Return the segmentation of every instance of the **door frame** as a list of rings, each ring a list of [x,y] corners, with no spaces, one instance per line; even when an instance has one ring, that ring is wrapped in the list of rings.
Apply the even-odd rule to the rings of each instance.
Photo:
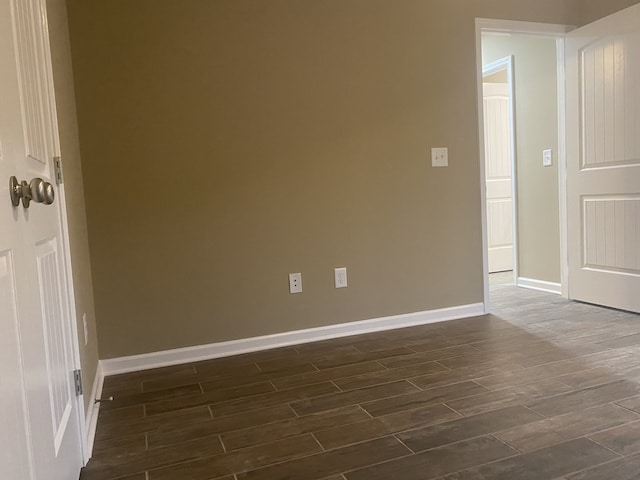
[[[482,48],[482,33],[522,34],[556,39],[558,118],[558,150],[557,154],[558,172],[560,251],[561,294],[564,298],[568,298],[568,281],[567,217],[566,179],[565,94],[565,73],[564,42],[565,34],[574,29],[574,27],[564,25],[481,18],[475,18],[476,36],[476,79],[478,106],[480,186],[481,198],[481,209],[484,309],[486,314],[491,312],[488,265],[488,245],[485,160],[484,147],[483,83]]]
[[[517,176],[516,167],[516,158],[517,152],[516,148],[515,107],[515,91],[513,70],[514,58],[513,54],[488,64],[482,68],[482,80],[487,76],[506,69],[507,75],[507,84],[509,99],[509,126],[511,139],[509,147],[510,151],[511,175],[511,190],[512,206],[511,210],[512,224],[512,233],[513,279],[515,284],[518,277],[518,240],[517,217],[517,187],[516,180]],[[484,201],[486,206],[486,172],[482,172],[485,183]],[[483,147],[484,149],[484,116],[483,114],[482,137]],[[483,154],[483,162],[487,161]],[[485,225],[487,220],[485,212]],[[487,272],[488,270],[488,258],[487,260]],[[487,244],[488,242],[488,232],[487,234]],[[482,100],[484,99],[484,92]]]

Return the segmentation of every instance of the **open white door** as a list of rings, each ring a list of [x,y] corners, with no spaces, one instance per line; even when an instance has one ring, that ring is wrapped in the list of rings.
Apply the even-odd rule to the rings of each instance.
[[[486,194],[487,210],[488,246],[488,269],[489,273],[514,270],[513,225],[513,219],[511,125],[509,83],[483,83],[483,99],[485,150]]]
[[[51,191],[57,193],[54,157],[59,155],[45,4],[44,0],[5,0],[0,3],[0,178],[0,329],[0,388],[1,454],[0,478],[10,480],[70,480],[78,478],[82,462],[81,438],[74,374],[76,347],[67,288],[60,199],[56,198],[50,205]],[[34,196],[28,208],[21,202],[13,207],[11,191]],[[26,183],[19,189],[11,188],[9,180],[13,176]]]
[[[640,4],[568,33],[566,38],[567,124],[567,185],[569,298],[631,311],[640,312]]]

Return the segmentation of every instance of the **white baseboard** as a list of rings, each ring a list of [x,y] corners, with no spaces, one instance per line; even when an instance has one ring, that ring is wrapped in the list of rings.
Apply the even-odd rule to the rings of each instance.
[[[101,360],[99,361],[95,377],[90,395],[90,403],[86,415],[85,423],[86,433],[85,441],[86,453],[86,461],[91,457],[94,443],[100,404],[98,403],[94,403],[94,400],[101,397],[104,381],[104,373]]]
[[[347,336],[401,328],[481,315],[485,313],[483,302],[472,304],[407,314],[391,316],[327,326],[243,339],[149,353],[137,355],[101,360],[102,371],[105,376],[204,360],[275,348]]]
[[[560,295],[562,292],[561,284],[559,283],[545,281],[533,279],[522,277],[517,277],[517,286],[519,287],[531,289]]]

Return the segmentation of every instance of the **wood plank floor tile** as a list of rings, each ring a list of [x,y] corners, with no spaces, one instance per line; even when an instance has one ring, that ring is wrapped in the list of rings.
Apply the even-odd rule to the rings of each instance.
[[[629,455],[640,452],[640,422],[634,422],[612,428],[605,431],[590,435],[589,438],[597,443],[606,447],[622,455]]]
[[[383,399],[362,404],[362,408],[374,417],[396,413],[401,411],[414,409],[437,403],[442,403],[487,392],[487,389],[471,381],[467,381],[455,384]]]
[[[513,360],[516,364],[520,365],[526,368],[556,362],[567,359],[575,359],[581,355],[581,353],[574,353],[567,349],[556,348],[552,351],[531,355],[525,355]],[[595,351],[592,349],[585,350],[589,352]]]
[[[460,356],[470,355],[478,352],[475,348],[468,344],[466,345],[456,346],[424,352],[387,358],[378,360],[379,363],[388,368],[398,368],[420,363],[425,363],[431,361],[438,361],[446,366],[448,366],[441,361]]]
[[[328,359],[339,359],[343,357],[349,357],[353,355],[357,355],[361,353],[354,345],[345,345],[330,349],[324,349],[313,352],[299,353],[297,358],[282,358],[256,362],[256,364],[262,372],[269,373],[273,371],[277,371],[295,365],[305,363],[311,363],[324,361]]]
[[[134,405],[134,406],[108,410],[100,410],[100,418],[101,424],[117,423],[123,421],[128,421],[143,417],[145,412],[144,412],[144,405]]]
[[[359,468],[366,465],[408,455],[411,452],[396,439],[392,437],[387,437],[326,452],[277,465],[236,475],[238,480],[275,480],[279,479],[296,480],[314,480],[338,473]]]
[[[640,392],[640,385],[624,380],[619,381],[575,391],[549,398],[527,403],[527,406],[533,410],[546,416],[552,416],[564,414],[573,411],[587,408],[619,400],[636,395]]]
[[[544,380],[536,382],[505,388],[500,390],[483,393],[470,397],[463,398],[458,400],[446,401],[447,405],[466,416],[473,415],[497,409],[520,404],[524,402],[573,391],[573,388],[562,383],[552,380]]]
[[[101,456],[91,463],[86,470],[92,480],[107,480],[126,475],[144,472],[152,468],[156,468],[223,453],[224,449],[218,436],[206,437],[208,438],[184,442],[178,445],[174,445],[141,452],[129,452],[118,455]]]
[[[332,394],[339,391],[337,387],[331,383],[323,383],[274,392],[265,394],[212,404],[210,407],[214,417],[232,414],[254,409],[257,407],[263,407],[274,406],[279,404],[300,401],[304,402],[328,397]],[[298,411],[294,408],[301,416],[303,413]],[[310,400],[301,400],[303,399],[312,399]]]
[[[398,438],[412,450],[418,452],[466,439],[499,431],[540,420],[541,416],[521,406],[514,406],[477,415],[458,419],[432,426],[413,430],[399,434]]]
[[[623,375],[620,375],[608,368],[601,367],[598,368],[580,371],[556,377],[556,380],[571,386],[578,390],[614,382],[623,379]]]
[[[113,401],[102,403],[100,410],[107,411],[124,407],[139,405],[146,403],[163,400],[188,396],[194,394],[201,393],[200,384],[194,384],[179,386],[161,390],[156,390],[148,392],[143,392],[127,395],[115,395]]]
[[[325,449],[333,449],[360,442],[366,441],[411,429],[440,423],[459,418],[459,414],[442,404],[436,404],[416,409],[403,411],[380,417],[367,419],[347,426],[341,425],[315,432],[315,436]]]
[[[195,371],[193,365],[187,364],[151,369],[123,374],[107,376],[104,381],[103,388],[103,396],[120,393],[125,390],[135,388],[136,392],[141,392],[143,383],[147,381],[175,379],[192,376]]]
[[[109,479],[110,480],[146,480],[146,476],[145,472],[140,474],[128,475],[127,476]],[[94,480],[92,479],[96,477],[91,477],[92,473],[88,473],[84,471],[83,471],[80,476],[80,480]]]
[[[297,437],[290,438],[218,455],[201,458],[193,461],[176,464],[169,467],[148,471],[149,480],[167,480],[171,479],[208,480],[224,476],[283,462],[290,462],[297,458],[308,456],[323,451],[310,434]]]
[[[104,440],[95,440],[93,448],[93,455],[99,458],[106,457],[106,458],[128,454],[132,454],[144,452],[147,448],[145,432],[139,434],[123,437],[111,438]]]
[[[373,361],[372,362],[356,363],[338,367],[315,371],[311,372],[272,380],[272,384],[278,389],[281,390],[330,381],[362,374],[376,372],[386,370],[386,367],[377,362]]]
[[[640,396],[636,396],[623,400],[614,402],[616,403],[616,404],[633,411],[637,413],[640,413]]]
[[[295,347],[283,347],[274,349],[253,352],[237,355],[230,357],[225,357],[197,362],[192,364],[198,374],[209,376],[215,375],[225,371],[230,368],[278,359],[290,359],[295,361],[301,357]]]
[[[422,389],[435,388],[441,386],[451,385],[451,384],[498,374],[520,371],[525,369],[518,365],[499,362],[489,363],[458,368],[450,371],[436,373],[410,378],[411,382]]]
[[[142,382],[142,391],[148,391],[159,390],[182,385],[202,382],[203,381],[219,379],[252,376],[260,375],[260,370],[255,363],[250,364],[234,366],[229,366],[224,370],[217,369],[213,372],[207,373],[197,372],[194,366],[192,373],[186,373],[180,376],[168,376],[165,378],[156,378]]]
[[[468,334],[436,337],[427,342],[410,344],[409,347],[416,352],[425,352],[447,348],[471,344],[474,342],[482,341],[488,337],[486,332],[477,333],[479,332],[474,332]]]
[[[559,476],[605,462],[616,458],[616,454],[584,438],[575,440],[529,453],[516,456],[486,465],[477,467],[445,477],[449,480],[551,480]]]
[[[211,413],[207,407],[198,407],[182,410],[159,415],[147,416],[142,418],[126,422],[122,422],[111,424],[99,424],[96,433],[96,441],[127,436],[138,433],[153,431],[162,428],[178,425],[187,425],[193,423],[206,421],[211,419]]]
[[[616,349],[612,349],[585,356],[580,359],[582,362],[592,368],[598,368],[600,367],[609,368],[613,365],[618,365],[631,359],[635,362],[638,360],[633,356],[637,352],[637,348],[618,348]]]
[[[480,437],[449,445],[366,468],[345,474],[347,480],[387,480],[391,479],[414,480],[425,480],[440,477],[446,474],[481,464],[494,461],[517,454],[518,452],[491,436]]]
[[[406,381],[397,381],[397,382],[374,386],[357,390],[353,390],[346,392],[341,392],[300,401],[291,404],[292,408],[300,415],[306,415],[350,405],[361,403],[371,400],[385,398],[418,391],[418,388]],[[288,389],[279,393],[289,392]]]
[[[497,353],[490,351],[486,352],[477,350],[477,348],[473,347],[474,351],[472,354],[445,359],[438,361],[443,365],[451,369],[455,369],[472,366],[476,366],[487,363],[494,362],[507,362],[518,355],[511,353],[507,354],[503,353]]]
[[[203,406],[224,401],[250,397],[257,395],[276,391],[274,386],[269,382],[261,382],[259,383],[249,384],[209,391],[202,393],[200,391],[192,395],[169,398],[151,402],[145,405],[145,410],[148,416],[192,407]]]
[[[347,406],[347,407],[302,417],[294,418],[264,425],[231,432],[222,435],[222,439],[227,451],[239,449],[258,444],[322,430],[339,424],[343,429],[352,427],[354,423],[371,418],[359,406]]]
[[[611,404],[606,404],[582,411],[574,412],[527,424],[500,432],[496,436],[523,452],[535,450],[555,444],[560,443],[582,436],[591,434],[640,419],[638,415],[624,408]]]
[[[449,369],[436,362],[429,362],[425,363],[409,365],[409,366],[353,376],[333,381],[339,388],[345,391],[358,389],[392,382],[418,376],[432,373],[450,371]]]
[[[406,355],[415,353],[414,351],[404,347],[399,348],[370,352],[356,353],[334,357],[329,356],[322,360],[317,360],[312,363],[321,370],[358,363]]]
[[[556,377],[586,370],[587,368],[582,364],[572,360],[564,360],[558,362],[527,368],[523,370],[513,372],[509,372],[476,379],[476,383],[491,389],[496,390],[507,387],[525,384],[541,380],[555,379],[562,381]]]
[[[317,371],[316,367],[309,363],[302,363],[288,366],[284,366],[279,369],[268,372],[260,372],[246,375],[230,376],[221,375],[201,382],[202,387],[205,391],[209,391],[260,382],[269,381],[280,378]]]
[[[600,465],[575,474],[571,474],[566,477],[567,480],[638,480],[640,477],[640,453],[632,456],[622,458],[609,462]]]
[[[251,427],[255,427],[296,417],[295,412],[287,405],[279,405],[272,407],[252,410],[233,415],[229,415],[195,423],[174,425],[167,425],[146,434],[149,448],[154,448],[167,445],[176,444],[194,439],[207,437],[216,434],[220,434]]]
[[[631,346],[640,344],[640,333],[636,333],[628,335],[619,337],[598,342],[599,345],[605,346],[609,348],[617,348]]]

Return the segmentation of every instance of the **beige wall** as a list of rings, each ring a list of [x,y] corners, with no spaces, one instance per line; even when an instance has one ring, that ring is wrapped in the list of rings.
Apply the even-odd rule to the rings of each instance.
[[[572,8],[577,14],[573,23],[573,25],[583,25],[630,6],[640,2],[638,0],[571,0]]]
[[[228,0],[224,1],[113,0],[100,2],[70,0],[70,22],[101,354],[106,358],[459,305],[482,301],[482,279],[477,122],[476,103],[474,16],[568,23],[568,13],[558,0],[509,2],[346,0],[321,2]],[[450,168],[429,168],[430,146],[449,146]],[[334,290],[332,268],[349,267],[349,289]],[[288,294],[287,273],[302,271],[304,293]]]
[[[478,135],[476,101],[474,16],[572,24],[574,18],[561,0],[498,1],[494,0],[335,0],[316,2],[289,0],[117,0],[101,1],[69,0],[70,24],[101,359],[471,303],[482,301],[481,227],[479,200]],[[430,146],[449,146],[449,168],[429,168]],[[332,268],[348,266],[349,289],[334,290]],[[287,273],[302,271],[304,294],[288,295]]]
[[[82,172],[80,160],[77,123],[66,8],[64,0],[48,0],[47,4],[55,90],[60,138],[61,154],[64,166],[66,203],[69,229],[69,237],[72,254],[73,283],[75,292],[75,310],[78,321],[79,347],[85,387],[90,389],[94,381],[98,362],[98,350],[90,260],[88,242]],[[82,314],[87,314],[88,332],[88,342],[85,346],[82,320]],[[87,408],[91,405],[92,399],[86,394],[84,403]]]
[[[484,35],[482,41],[483,65],[511,55],[514,57],[516,145],[516,185],[519,276],[539,280],[560,283],[559,201],[558,188],[558,175],[557,68],[556,45],[554,39],[520,35],[508,36]],[[553,167],[544,167],[542,163],[542,153],[544,149],[552,149],[554,154]]]

